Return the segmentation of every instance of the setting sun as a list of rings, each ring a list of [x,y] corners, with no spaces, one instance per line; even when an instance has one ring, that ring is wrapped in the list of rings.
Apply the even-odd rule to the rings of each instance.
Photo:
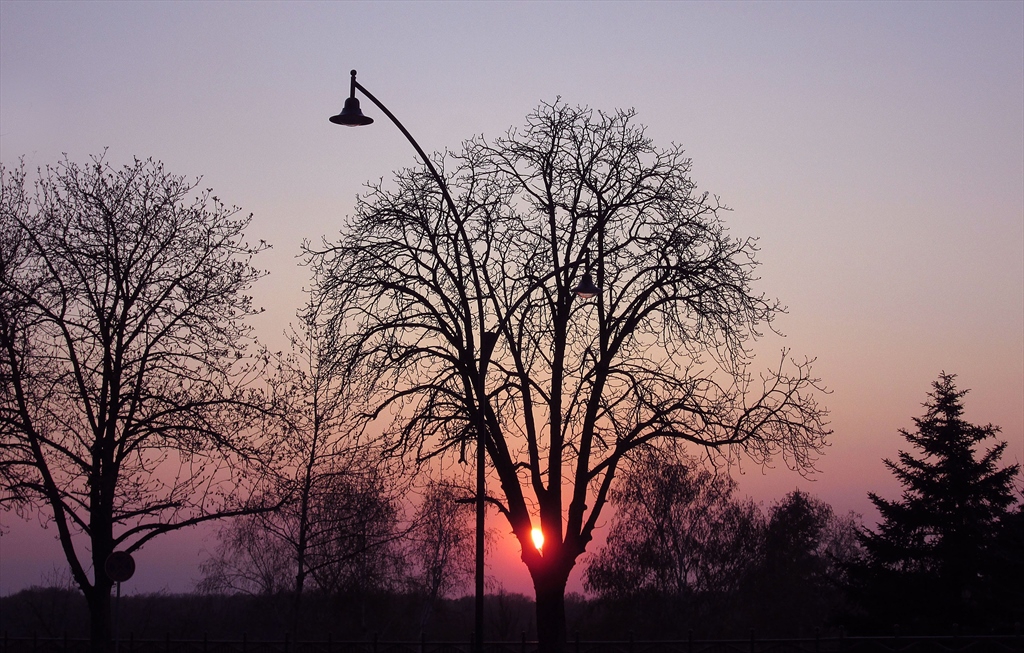
[[[535,547],[539,550],[541,550],[543,546],[544,540],[544,536],[542,530],[539,528],[533,528],[531,532],[531,536]]]

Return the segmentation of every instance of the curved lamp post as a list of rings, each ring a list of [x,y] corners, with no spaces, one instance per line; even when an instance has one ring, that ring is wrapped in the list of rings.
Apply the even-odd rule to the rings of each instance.
[[[356,81],[357,70],[350,70],[350,93],[341,112],[329,118],[330,123],[351,127],[370,125],[375,121],[362,113],[356,91],[358,90],[385,114],[409,141],[435,180],[451,213],[459,220],[459,213],[448,189],[447,185],[423,150],[406,128],[377,98]],[[477,435],[476,478],[476,554],[475,585],[475,629],[474,646],[478,652],[483,650],[484,549],[485,479],[485,452],[484,433],[480,431]],[[586,271],[581,281],[572,291],[584,300],[595,296],[601,291],[595,284],[589,270],[589,256]],[[492,331],[485,331],[481,344],[481,375],[485,374],[487,364],[499,334]]]
[[[459,213],[449,192],[447,185],[423,150],[406,128],[380,101],[356,81],[357,70],[351,70],[350,96],[346,99],[344,107],[340,113],[329,118],[331,123],[351,127],[373,124],[373,119],[363,114],[355,94],[357,89],[369,99],[389,118],[408,140],[426,166],[436,182],[450,211],[458,219]],[[475,583],[475,617],[474,646],[477,651],[483,651],[484,547],[485,482],[484,462],[485,458],[484,433],[480,431],[477,435],[476,470],[476,538]]]
[[[364,115],[360,109],[359,100],[354,96],[357,89],[369,99],[388,117],[409,141],[425,164],[437,183],[450,210],[458,219],[459,213],[448,190],[447,185],[421,147],[400,121],[374,96],[355,80],[357,72],[354,68],[351,72],[350,96],[346,99],[344,107],[340,113],[329,118],[331,123],[351,127],[368,125],[373,123],[373,119]]]

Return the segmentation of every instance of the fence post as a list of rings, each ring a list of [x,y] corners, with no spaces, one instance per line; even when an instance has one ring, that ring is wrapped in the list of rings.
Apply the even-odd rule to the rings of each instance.
[[[526,637],[525,630],[521,630],[521,653],[526,653]]]

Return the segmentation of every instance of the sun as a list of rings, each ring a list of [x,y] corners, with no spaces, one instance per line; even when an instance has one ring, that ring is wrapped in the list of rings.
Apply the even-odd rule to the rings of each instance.
[[[532,540],[536,549],[541,550],[543,546],[544,540],[544,534],[540,528],[533,528],[531,532]]]

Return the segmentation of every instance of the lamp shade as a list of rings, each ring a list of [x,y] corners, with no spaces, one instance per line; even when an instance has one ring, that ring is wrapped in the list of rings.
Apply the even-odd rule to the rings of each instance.
[[[573,289],[573,292],[582,299],[588,299],[594,297],[600,293],[600,289],[594,282],[590,273],[585,273],[577,287]]]
[[[350,97],[346,99],[343,110],[339,114],[329,118],[331,123],[347,126],[361,126],[373,123],[373,119],[363,114],[360,108],[358,99],[354,97]]]

